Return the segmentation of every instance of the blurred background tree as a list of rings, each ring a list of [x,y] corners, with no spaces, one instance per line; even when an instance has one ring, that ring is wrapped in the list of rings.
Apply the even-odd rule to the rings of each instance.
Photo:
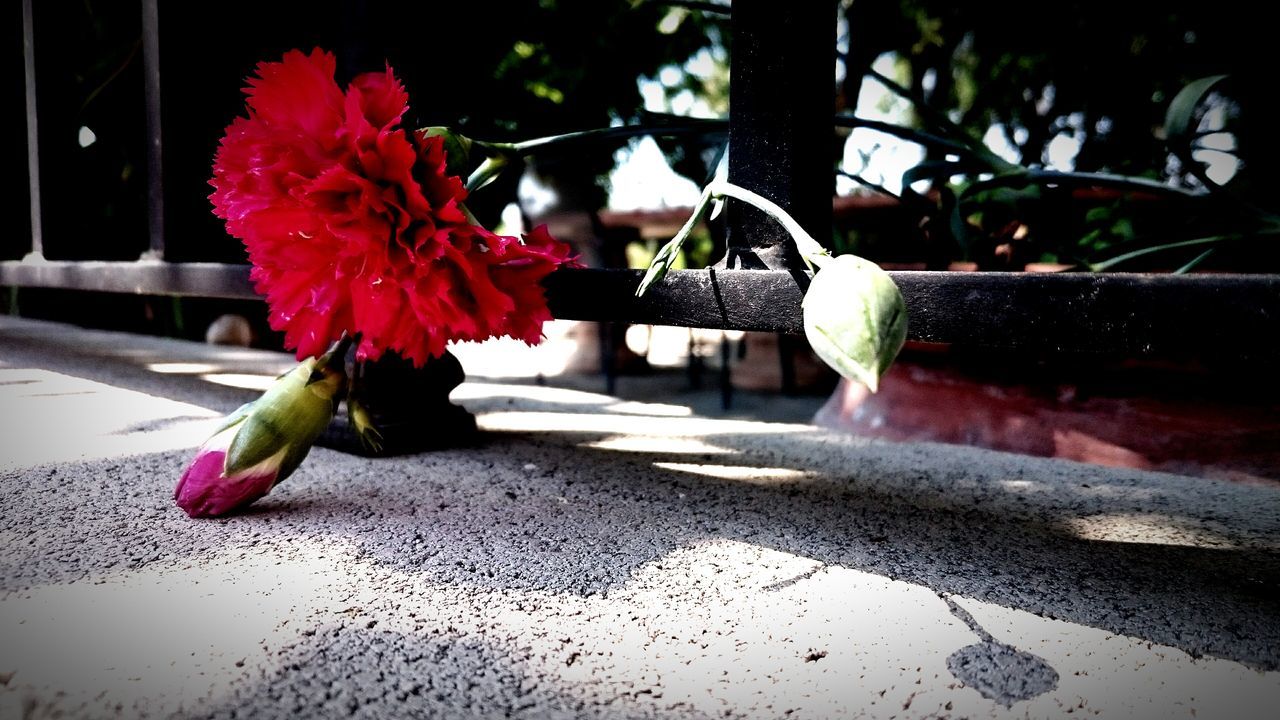
[[[1139,248],[1215,235],[1226,240],[1144,255],[1118,269],[1179,268],[1208,249],[1203,268],[1276,268],[1275,243],[1265,237],[1279,179],[1269,168],[1278,148],[1268,100],[1266,12],[1240,0],[1213,3],[1074,0],[1049,5],[1012,2],[950,3],[937,0],[833,0],[836,110],[948,138],[1025,168],[1135,176],[1182,192],[1144,192],[1105,183],[1020,182],[983,188],[991,168],[958,165],[945,146],[922,147],[867,127],[835,131],[832,167],[849,173],[837,185],[840,194],[878,192],[904,197],[886,223],[872,213],[850,214],[832,242],[872,258],[940,267],[961,259],[985,268],[1018,269],[1031,260],[1087,267]],[[295,47],[323,46],[337,52],[344,77],[391,63],[411,91],[411,125],[450,125],[475,138],[509,140],[634,121],[646,111],[717,117],[728,110],[730,35],[727,3],[626,0],[528,0],[500,4],[228,0],[214,5],[160,6],[167,248],[171,259],[239,261],[244,253],[209,211],[207,182],[213,153],[224,126],[243,109],[242,83],[257,63]],[[139,6],[128,2],[52,0],[34,3],[47,254],[53,257],[135,258],[146,247],[145,154]],[[537,160],[536,174],[562,208],[591,212],[606,204],[621,143]],[[1168,105],[1190,81],[1218,74],[1230,76],[1205,94],[1193,118],[1195,152],[1171,153],[1163,133]],[[660,141],[670,164],[696,187],[704,182],[721,153],[714,143],[685,139]],[[521,173],[509,172],[474,199],[476,213],[489,224],[516,198]],[[21,102],[19,8],[13,7],[5,86],[13,104]],[[2,242],[5,257],[22,256],[26,239],[9,235]]]
[[[485,140],[514,140],[630,121],[642,105],[637,79],[672,63],[679,64],[708,42],[708,29],[699,10],[662,25],[670,9],[660,4],[619,0],[541,0],[537,2],[481,3],[226,0],[212,5],[159,5],[166,251],[169,260],[241,262],[245,254],[238,240],[228,236],[207,200],[213,155],[225,126],[244,111],[243,83],[261,60],[278,60],[287,49],[320,46],[337,53],[340,82],[389,63],[410,91],[411,107],[405,126],[448,125]],[[147,249],[147,145],[140,3],[96,0],[43,0],[32,3],[39,115],[42,214],[46,257],[62,259],[134,259]],[[545,160],[537,175],[558,194],[561,206],[596,209],[605,202],[616,146]],[[10,4],[4,88],[11,105],[23,106],[22,7]],[[508,172],[492,187],[476,195],[470,207],[491,227],[515,196],[520,172]],[[80,306],[85,323],[100,309],[104,318],[131,313],[142,303],[149,322],[158,303],[140,298],[110,298]],[[30,249],[29,224],[0,240],[2,257],[18,259]],[[67,298],[31,288],[23,291],[23,309],[55,308]],[[18,143],[10,153],[16,167],[25,167],[26,143]],[[15,209],[25,218],[26,202],[15,202]]]
[[[1137,177],[1193,193],[1137,192],[1121,183],[1093,182],[1010,184],[991,192],[971,193],[950,219],[949,193],[959,193],[992,168],[943,166],[950,153],[935,149],[913,154],[887,135],[860,128],[839,148],[844,169],[898,194],[903,172],[937,162],[937,172],[916,171],[943,196],[914,216],[926,221],[914,244],[901,242],[914,234],[895,228],[900,237],[860,237],[855,230],[842,239],[860,252],[939,267],[959,258],[992,269],[1021,269],[1026,262],[1043,261],[1088,267],[1131,250],[1219,235],[1224,242],[1182,247],[1136,257],[1121,269],[1179,268],[1209,250],[1202,267],[1254,270],[1278,265],[1273,236],[1275,215],[1257,210],[1277,207],[1278,176],[1273,170],[1280,136],[1275,132],[1267,64],[1259,55],[1272,33],[1261,9],[1247,2],[1113,2],[1077,0],[1042,5],[999,0],[977,3],[953,3],[930,0],[845,0],[841,1],[837,107],[865,117],[897,123],[968,142],[1028,168]],[[1202,77],[1228,75],[1202,98],[1191,119],[1194,146],[1171,147],[1165,126],[1167,110],[1182,88]]]

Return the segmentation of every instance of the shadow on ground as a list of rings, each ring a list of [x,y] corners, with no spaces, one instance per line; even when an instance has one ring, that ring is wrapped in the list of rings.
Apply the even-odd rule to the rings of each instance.
[[[1241,498],[1255,489],[1232,487],[1230,503],[1219,486],[1149,473],[1120,474],[1071,463],[1018,459],[978,450],[955,450],[956,465],[940,473],[912,446],[842,440],[804,431],[773,438],[732,433],[702,436],[725,456],[606,450],[589,446],[610,433],[491,432],[479,450],[448,451],[377,461],[318,449],[304,470],[244,514],[220,521],[190,521],[173,507],[168,494],[189,453],[165,453],[76,466],[44,467],[22,473],[1,502],[7,548],[0,570],[5,590],[84,580],[99,574],[280,538],[330,536],[347,540],[377,562],[442,584],[587,595],[608,593],[626,583],[636,569],[686,545],[723,538],[760,546],[1018,609],[1271,670],[1280,668],[1280,564],[1276,511]],[[1136,518],[1167,530],[1160,543],[1081,537],[1092,518]],[[694,462],[745,470],[745,479],[715,478],[691,470]]]

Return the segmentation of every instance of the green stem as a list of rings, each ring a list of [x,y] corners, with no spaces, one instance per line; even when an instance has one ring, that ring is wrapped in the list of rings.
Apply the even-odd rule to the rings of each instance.
[[[714,197],[727,196],[749,203],[773,217],[792,237],[803,260],[812,269],[824,259],[830,256],[829,252],[819,243],[788,213],[775,203],[751,191],[731,183],[718,181],[710,184],[706,190]]]
[[[345,366],[346,356],[352,344],[358,340],[359,332],[354,336],[344,332],[338,341],[325,353],[317,359],[316,367],[330,366],[345,374]]]
[[[468,192],[476,191],[493,181],[507,165],[518,159],[528,157],[546,149],[647,135],[662,136],[699,135],[728,132],[727,120],[682,118],[678,121],[655,124],[627,125],[592,129],[542,137],[514,143],[479,141],[474,141],[473,146],[485,152],[487,156],[483,163],[467,178],[466,186]]]
[[[694,228],[704,217],[714,200],[725,197],[731,197],[748,203],[767,213],[791,235],[804,262],[812,270],[830,256],[829,252],[795,221],[793,217],[778,205],[754,192],[725,181],[714,181],[705,188],[689,218],[676,235],[657,252],[636,292],[637,297],[643,296],[649,287],[663,278],[672,265],[682,245]]]
[[[465,204],[460,203],[458,206],[469,224],[477,226],[482,225]]]
[[[954,141],[939,135],[882,121],[861,118],[845,114],[837,114],[833,122],[837,127],[862,128],[878,131],[914,143],[923,147],[934,148],[991,164],[985,154],[964,143]],[[1000,158],[1001,166],[996,169],[1007,170],[1004,165],[1012,165]]]
[[[903,201],[903,198],[889,190],[885,186],[871,181],[859,174],[841,170],[837,170],[838,174],[880,194],[899,201]]]
[[[1107,187],[1145,193],[1176,196],[1180,198],[1202,198],[1206,195],[1145,178],[1098,173],[1064,172],[1044,170],[1027,170],[1013,175],[1004,175],[973,183],[965,189],[964,195],[968,196],[991,189],[999,187],[1055,184],[1090,187]]]
[[[494,180],[508,164],[507,155],[495,155],[487,158],[468,178],[464,186],[469,194],[484,187]]]
[[[682,123],[626,125],[586,130],[538,138],[515,143],[483,143],[482,146],[493,148],[501,152],[525,157],[550,147],[650,135],[665,136],[698,135],[728,132],[728,121],[716,119],[689,119]]]
[[[1245,210],[1264,221],[1274,222],[1280,219],[1280,215],[1255,204],[1231,189],[1212,180],[1207,173],[1207,165],[1193,158],[1195,147],[1183,147],[1173,149],[1174,154],[1191,175],[1199,181],[1206,189],[1207,193],[1216,197],[1228,199],[1240,208]]]
[[[1238,235],[1219,235],[1171,243],[1137,250],[1123,254],[1102,262],[1088,265],[1091,272],[1103,272],[1117,265],[1139,257],[1162,251],[1186,247],[1213,244],[1238,238]]]
[[[886,76],[868,67],[864,73],[895,94],[910,102],[927,124],[932,126],[941,132],[954,136],[959,144],[963,145],[999,172],[1019,172],[1026,169],[1021,166],[1010,162],[1000,157],[990,150],[981,139],[974,136],[955,123],[944,113],[931,106],[922,98],[915,95],[909,90]]]

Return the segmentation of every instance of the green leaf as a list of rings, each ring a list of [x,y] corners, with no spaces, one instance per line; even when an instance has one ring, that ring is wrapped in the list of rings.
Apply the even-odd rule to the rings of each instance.
[[[1108,206],[1102,206],[1089,209],[1085,215],[1085,222],[1089,224],[1095,224],[1104,222],[1109,220],[1114,211],[1112,207]]]
[[[1215,75],[1199,79],[1188,84],[1171,101],[1166,113],[1165,130],[1168,144],[1178,152],[1184,146],[1188,147],[1195,128],[1192,124],[1195,117],[1195,111],[1200,102],[1228,75]]]
[[[655,255],[636,291],[636,297],[642,297],[650,286],[662,279],[674,263],[683,244],[711,206],[713,197],[711,186],[704,191],[689,218],[672,239],[667,242]]]
[[[802,302],[804,330],[812,348],[821,359],[844,377],[864,383],[873,393],[877,390],[880,377],[890,366],[905,342],[907,327],[905,303],[900,291],[890,277],[874,263],[854,255],[843,255],[823,262]]]
[[[275,484],[278,484],[292,474],[301,464],[305,459],[309,452],[312,446],[311,444],[290,446],[281,463],[280,468],[275,479]]]
[[[211,435],[212,436],[222,432],[244,419],[250,412],[254,405],[253,401],[242,405],[223,419]]]
[[[1198,255],[1190,261],[1174,271],[1174,274],[1185,274],[1189,272],[1199,265],[1203,261],[1213,254],[1216,248],[1211,247]]]
[[[250,413],[238,430],[227,452],[224,469],[226,475],[232,475],[250,468],[280,453],[290,443],[287,434],[270,419]]]
[[[969,227],[961,211],[961,207],[955,193],[949,187],[943,187],[941,194],[942,208],[948,217],[948,226],[954,240],[962,251],[963,255],[967,258],[969,253]]]
[[[365,449],[374,454],[382,454],[384,438],[373,421],[372,415],[364,404],[357,397],[348,397],[347,403],[348,407],[348,418],[350,426],[356,434],[361,444]]]
[[[1230,240],[1239,239],[1239,235],[1221,235],[1181,241],[1135,250],[1089,266],[1090,271],[1097,272],[1106,271],[1124,262],[1151,254],[1179,248],[1203,245],[1212,245]]]

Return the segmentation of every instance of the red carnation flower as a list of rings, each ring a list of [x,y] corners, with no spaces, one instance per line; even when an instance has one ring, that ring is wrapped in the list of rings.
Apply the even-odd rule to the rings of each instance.
[[[389,67],[384,72],[359,75],[343,92],[334,80],[335,56],[317,49],[308,54],[290,50],[280,62],[261,62],[246,88],[248,115],[229,125],[215,157],[212,201],[230,234],[243,240],[253,266],[251,280],[268,301],[270,326],[285,333],[285,346],[296,349],[299,359],[319,355],[344,332],[361,335],[356,356],[373,360],[390,349],[420,365],[429,357],[442,355],[448,342],[508,335],[535,344],[540,341],[542,323],[551,317],[539,282],[557,267],[570,261],[568,246],[553,239],[541,226],[521,240],[497,235],[470,223],[462,204],[468,194],[460,178],[447,174],[443,138],[408,133],[398,126],[407,109],[408,95]]]

